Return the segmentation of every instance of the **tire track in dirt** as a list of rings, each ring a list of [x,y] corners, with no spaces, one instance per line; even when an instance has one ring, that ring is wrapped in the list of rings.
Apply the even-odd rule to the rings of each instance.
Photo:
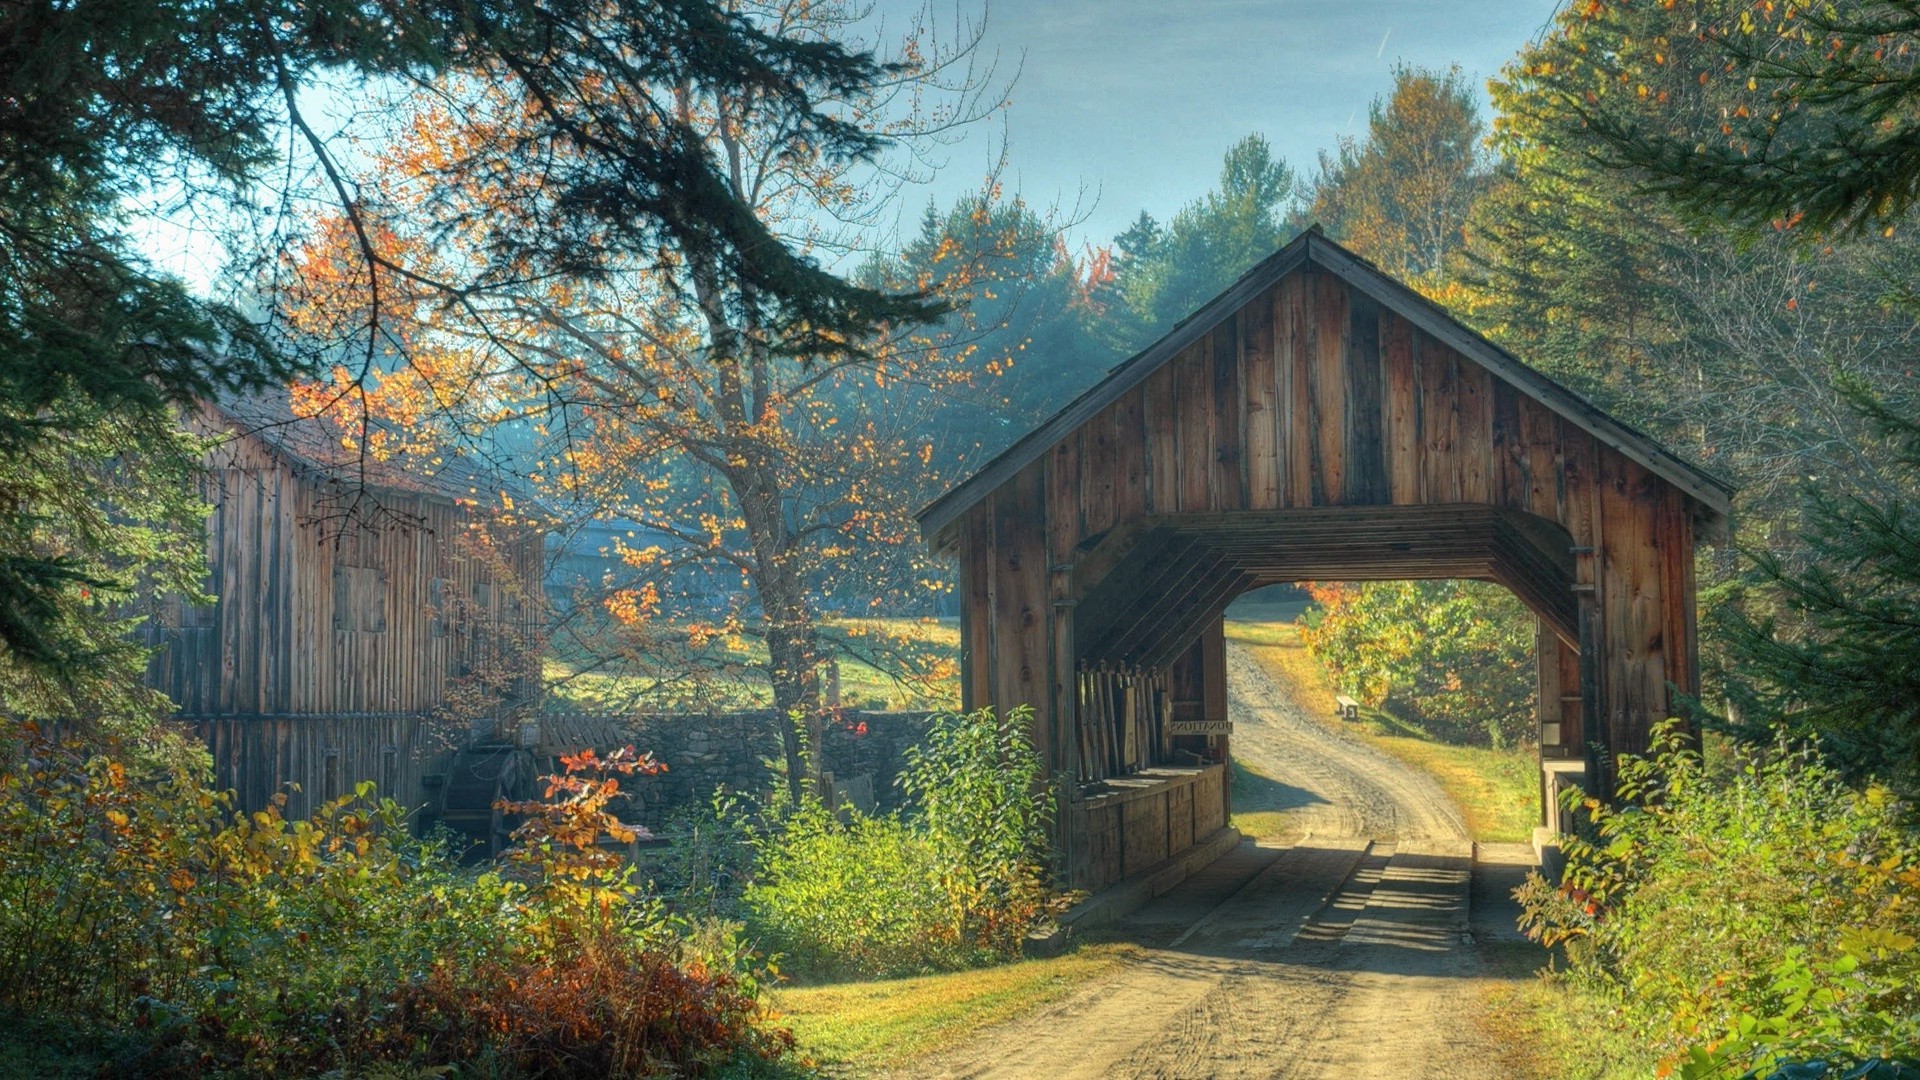
[[[904,1066],[896,1076],[1056,1080],[1213,1078],[1498,1077],[1509,1075],[1478,1025],[1480,961],[1467,930],[1472,846],[1459,813],[1432,778],[1313,721],[1244,648],[1228,643],[1228,665],[1235,754],[1255,772],[1280,786],[1286,833],[1303,838],[1213,900],[1176,890],[1142,910],[1128,925],[1149,949],[1117,974],[1050,1006],[986,1030],[954,1050]],[[1179,928],[1166,915],[1177,911],[1207,911]]]
[[[1228,642],[1226,651],[1233,754],[1252,771],[1288,789],[1282,796],[1289,832],[1299,835],[1385,839],[1469,839],[1461,814],[1434,779],[1363,743],[1315,721],[1242,644]]]

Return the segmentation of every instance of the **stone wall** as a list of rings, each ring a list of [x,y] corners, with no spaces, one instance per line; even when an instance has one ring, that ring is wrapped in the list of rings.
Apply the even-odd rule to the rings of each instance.
[[[611,718],[568,714],[543,716],[536,756],[550,758],[592,747],[604,752],[629,744],[667,764],[665,773],[622,781],[632,798],[620,816],[653,829],[659,828],[677,807],[707,803],[721,787],[758,796],[770,791],[781,758],[780,723],[770,710],[711,714],[680,714]],[[924,712],[845,712],[829,726],[824,741],[825,770],[832,775],[840,797],[865,809],[889,810],[900,803],[895,780],[903,766],[905,749],[923,738],[931,714]]]

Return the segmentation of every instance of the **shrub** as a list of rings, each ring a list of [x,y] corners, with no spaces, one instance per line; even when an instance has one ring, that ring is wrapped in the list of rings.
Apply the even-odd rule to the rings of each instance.
[[[51,742],[29,729],[0,768],[0,1009],[45,1030],[56,1020],[123,1045],[110,1072],[133,1075],[315,1075],[331,1071],[405,1073],[482,1062],[499,1077],[697,1075],[730,1058],[779,1056],[791,1043],[784,1033],[761,1031],[753,984],[690,953],[600,840],[620,827],[605,811],[620,774],[648,766],[630,754],[570,760],[568,776],[552,779],[548,803],[510,807],[528,815],[507,873],[462,870],[440,848],[408,839],[399,806],[375,799],[370,784],[303,821],[285,821],[278,805],[247,816],[188,771]]]
[[[1043,766],[1027,735],[1031,712],[1021,708],[1000,719],[990,710],[934,718],[924,745],[911,750],[901,783],[911,802],[906,813],[872,817],[847,808],[836,812],[809,798],[757,842],[756,879],[744,894],[754,930],[803,968],[816,973],[890,974],[954,968],[1017,956],[1024,936],[1045,909],[1048,896],[1046,853],[1051,800],[1043,785]]]
[[[1511,746],[1533,737],[1535,684],[1535,618],[1508,590],[1487,583],[1446,580],[1317,585],[1310,588],[1316,604],[1306,613],[1302,638],[1312,655],[1325,665],[1341,690],[1371,705],[1384,707],[1448,740]]]
[[[1535,875],[1522,889],[1523,926],[1548,945],[1564,945],[1572,988],[1607,1002],[1629,1034],[1664,1057],[1665,1067],[1690,1077],[1735,1076],[1791,1059],[1819,1059],[1839,1066],[1913,1053],[1920,1043],[1920,859],[1903,805],[1882,788],[1853,790],[1810,754],[1781,746],[1745,761],[1729,776],[1713,776],[1675,725],[1657,732],[1654,757],[1620,761],[1620,792],[1629,803],[1615,808],[1588,801],[1592,839],[1568,839],[1566,875],[1556,888]]]

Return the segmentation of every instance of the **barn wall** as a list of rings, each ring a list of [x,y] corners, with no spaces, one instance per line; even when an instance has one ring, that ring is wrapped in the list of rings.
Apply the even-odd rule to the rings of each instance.
[[[431,797],[421,778],[444,770],[446,740],[433,733],[430,722],[414,715],[369,715],[361,716],[229,716],[196,718],[189,721],[212,754],[217,786],[234,791],[237,806],[248,811],[265,807],[276,793],[287,793],[286,813],[291,818],[307,817],[322,802],[352,793],[359,781],[374,781],[381,796],[394,798],[410,811],[418,811]]]
[[[389,791],[408,803],[420,797],[421,719],[446,702],[450,682],[481,667],[512,638],[526,639],[537,613],[494,582],[495,573],[460,542],[470,518],[449,500],[402,493],[369,493],[328,486],[325,477],[294,467],[254,437],[240,436],[223,445],[209,471],[208,585],[217,603],[195,608],[177,601],[153,633],[159,648],[149,666],[148,683],[168,695],[214,745],[223,783],[237,786],[243,807],[256,808],[284,782],[297,782],[311,794],[366,779],[399,784]],[[538,585],[541,554],[538,536],[510,546],[503,556],[515,577]],[[537,657],[525,657],[519,679],[530,691],[538,686]],[[389,747],[398,747],[401,764],[387,761]]]
[[[965,693],[968,703],[1036,707],[1036,734],[1063,732],[1045,745],[1057,770],[1072,767],[1073,660],[1095,631],[1073,608],[1098,583],[1100,543],[1154,519],[1199,512],[1476,504],[1535,516],[1562,527],[1570,538],[1580,634],[1542,656],[1542,675],[1571,697],[1562,724],[1567,749],[1599,739],[1615,754],[1644,750],[1650,726],[1670,711],[1669,682],[1690,693],[1697,685],[1692,576],[1694,518],[1686,496],[1650,471],[1332,274],[1310,266],[1284,278],[1117,399],[964,514],[957,524],[956,545],[962,567]],[[1198,612],[1180,631],[1191,638],[1217,622],[1217,607],[1257,580],[1228,566],[1198,567],[1190,554],[1186,579],[1141,583],[1141,593],[1178,590]],[[1522,592],[1538,581],[1507,581]],[[1432,576],[1458,576],[1437,565]]]
[[[1577,590],[1594,604],[1607,658],[1597,710],[1616,753],[1644,749],[1648,723],[1668,711],[1667,683],[1690,692],[1696,684],[1691,597],[1693,521],[1685,496],[1662,479],[1329,273],[1309,267],[1284,278],[1058,444],[1049,456],[1048,491],[1032,505],[1047,517],[1051,554],[1085,551],[1108,532],[1151,515],[1212,511],[1476,503],[1535,515],[1566,528],[1574,543]],[[1076,595],[1098,582],[1074,581]]]

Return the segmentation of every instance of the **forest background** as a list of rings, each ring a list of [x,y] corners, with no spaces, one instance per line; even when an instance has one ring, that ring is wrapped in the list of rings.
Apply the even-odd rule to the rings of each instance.
[[[1703,556],[1703,724],[1763,750],[1777,737],[1811,740],[1826,771],[1796,859],[1835,870],[1834,894],[1887,903],[1869,919],[1839,905],[1815,984],[1836,994],[1859,969],[1893,974],[1864,999],[1913,1004],[1912,937],[1847,939],[1841,929],[1911,925],[1913,881],[1897,800],[1920,779],[1920,664],[1914,664],[1916,427],[1913,113],[1920,17],[1909,4],[1578,4],[1493,81],[1490,121],[1457,71],[1401,70],[1361,135],[1306,163],[1282,162],[1257,133],[1225,149],[1218,183],[1162,223],[1145,214],[1109,244],[1071,251],[1061,222],[986,178],[975,196],[928,209],[911,237],[874,232],[903,175],[946,130],[994,116],[1006,89],[965,31],[943,40],[921,23],[883,54],[844,47],[849,9],[807,2],[549,4],[502,0],[371,8],[349,3],[98,3],[0,12],[0,50],[13,87],[0,103],[0,535],[0,701],[9,720],[5,839],[23,852],[106,851],[91,879],[52,859],[3,910],[64,910],[33,889],[58,888],[121,927],[175,925],[218,964],[167,963],[171,989],[206,1005],[198,1033],[234,1059],[327,1046],[246,1027],[292,1022],[267,991],[239,997],[205,972],[247,970],[225,947],[241,923],[322,973],[326,942],[353,938],[326,905],[377,879],[387,910],[412,910],[410,855],[381,845],[383,810],[336,809],[307,827],[224,816],[189,748],[164,736],[134,627],[169,593],[204,599],[197,440],[177,420],[192,401],[285,386],[365,456],[462,454],[497,471],[496,527],[566,531],[600,519],[633,525],[615,551],[630,577],[556,602],[550,628],[565,679],[593,669],[631,681],[628,705],[688,703],[744,679],[796,722],[785,747],[796,804],[836,656],[931,686],[952,661],[872,617],[932,614],[951,584],[919,544],[910,513],[1308,225],[1318,225],[1545,372],[1739,485],[1733,542]],[[1348,686],[1474,740],[1524,739],[1528,616],[1504,593],[1443,583],[1324,590],[1309,635]],[[517,911],[505,956],[461,941],[479,966],[417,989],[421,1010],[475,1041],[489,1026],[454,1000],[469,985],[511,987],[563,1011],[596,1001],[561,956],[591,955],[605,981],[726,968],[713,954],[671,953],[645,921],[607,921],[636,894],[613,868],[557,843],[519,879],[434,879],[444,911]],[[153,270],[125,225],[129,206],[158,196],[220,221],[238,242],[226,303]],[[44,999],[129,1008],[148,995],[123,970],[49,960],[43,925],[13,920],[0,961],[98,982],[40,986]],[[1654,848],[1635,822],[1600,815],[1632,843],[1590,854],[1595,899],[1543,898],[1551,931],[1597,936],[1594,908],[1633,911],[1607,861]],[[303,112],[306,85],[359,79],[375,126],[336,143]],[[713,1045],[684,1048],[690,1059],[756,1045],[749,1000],[728,998]],[[1827,826],[1866,815],[1894,861],[1864,868]],[[547,839],[602,825],[597,783],[579,782]],[[357,978],[369,1002],[393,990],[370,952],[370,968],[303,988],[321,1002]],[[1699,1014],[1714,1024],[1792,992],[1767,986]],[[288,928],[277,904],[304,894],[325,940]],[[49,721],[93,741],[76,757],[39,742]],[[1634,943],[1614,940],[1609,979],[1630,986]],[[449,941],[419,939],[392,955],[443,956]],[[1678,792],[1699,778],[1682,768],[1646,781]],[[1763,927],[1737,924],[1735,941],[1773,942]],[[579,762],[588,774],[643,766]],[[180,851],[206,862],[180,878]]]

